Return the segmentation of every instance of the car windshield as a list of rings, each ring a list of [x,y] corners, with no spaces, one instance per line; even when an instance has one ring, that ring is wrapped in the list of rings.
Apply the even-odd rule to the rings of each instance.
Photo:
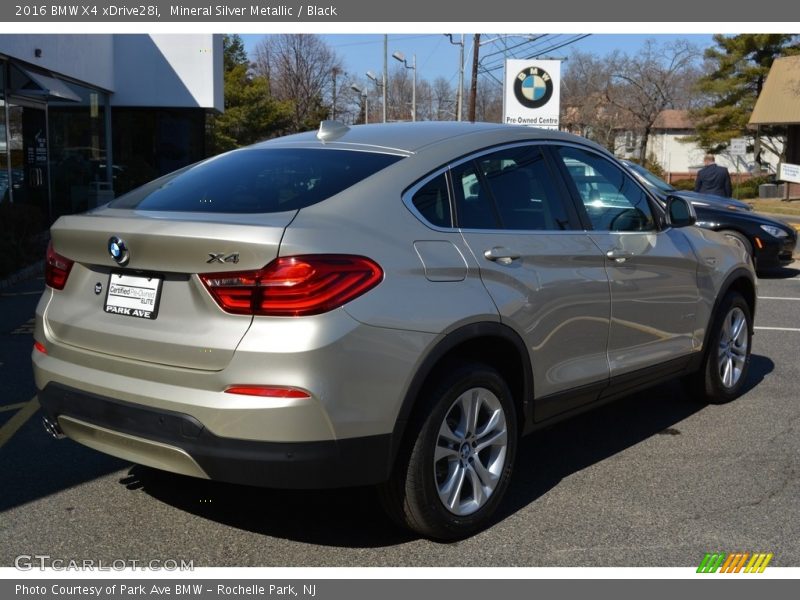
[[[111,202],[108,207],[141,210],[219,213],[269,213],[296,210],[310,206],[333,196],[401,159],[400,156],[370,152],[328,149],[282,148],[278,149],[245,149],[224,154],[185,168],[149,183]]]
[[[640,165],[626,161],[625,164],[649,184],[658,190],[664,193],[671,193],[676,189]]]

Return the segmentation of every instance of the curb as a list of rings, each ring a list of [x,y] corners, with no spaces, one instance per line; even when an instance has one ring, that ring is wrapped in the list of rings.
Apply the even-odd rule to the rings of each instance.
[[[31,279],[44,273],[44,261],[43,259],[14,273],[5,279],[0,280],[0,290],[6,289],[21,282]]]

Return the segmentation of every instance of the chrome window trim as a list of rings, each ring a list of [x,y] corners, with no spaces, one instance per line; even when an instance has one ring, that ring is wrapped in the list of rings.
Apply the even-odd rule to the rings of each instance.
[[[555,230],[497,229],[446,227],[436,226],[428,221],[416,208],[413,203],[413,195],[425,185],[440,175],[445,174],[447,180],[452,223],[455,217],[454,206],[455,201],[452,185],[452,169],[479,158],[499,151],[532,145],[547,146],[571,147],[585,151],[604,159],[613,164],[613,160],[619,160],[612,155],[606,155],[605,151],[571,141],[553,140],[528,140],[507,143],[483,149],[442,166],[426,175],[402,194],[401,199],[408,210],[424,225],[431,230],[442,233],[488,233],[542,235],[585,233],[599,232],[605,230],[585,229]],[[626,169],[616,165],[621,171],[623,176],[628,176],[650,201],[650,207],[652,212],[654,199],[650,192],[634,177],[629,174]],[[670,227],[660,228],[656,222],[656,228],[650,231],[642,232],[613,232],[620,234],[650,234],[660,232]],[[609,161],[609,156],[613,159]]]

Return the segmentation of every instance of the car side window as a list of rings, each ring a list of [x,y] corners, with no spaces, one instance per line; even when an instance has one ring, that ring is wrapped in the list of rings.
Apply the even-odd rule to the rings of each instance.
[[[414,194],[412,198],[412,202],[414,206],[424,219],[432,225],[445,228],[453,227],[447,182],[444,172],[426,183],[418,190]]]
[[[567,146],[558,148],[558,153],[576,187],[594,230],[607,231],[651,231],[656,229],[656,223],[645,193],[627,174],[605,158],[590,152],[576,148]]]
[[[497,206],[502,227],[511,230],[562,230],[570,228],[569,220],[561,198],[553,184],[553,176],[548,167],[541,148],[534,146],[521,146],[506,149],[478,158],[476,162]]]
[[[457,166],[452,169],[453,184],[459,227],[466,229],[499,229],[500,225],[496,211],[491,198],[480,178],[473,162],[472,161]]]

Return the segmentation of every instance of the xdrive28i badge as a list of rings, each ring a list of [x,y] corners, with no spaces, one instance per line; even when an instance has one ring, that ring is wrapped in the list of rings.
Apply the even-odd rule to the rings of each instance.
[[[553,83],[551,77],[545,70],[540,67],[528,67],[519,72],[514,81],[514,94],[516,99],[524,106],[528,108],[539,108],[545,105],[551,99],[553,92]]]
[[[108,244],[107,248],[109,253],[113,260],[121,266],[125,266],[129,262],[130,254],[128,248],[123,240],[116,236],[112,236],[108,241]]]

